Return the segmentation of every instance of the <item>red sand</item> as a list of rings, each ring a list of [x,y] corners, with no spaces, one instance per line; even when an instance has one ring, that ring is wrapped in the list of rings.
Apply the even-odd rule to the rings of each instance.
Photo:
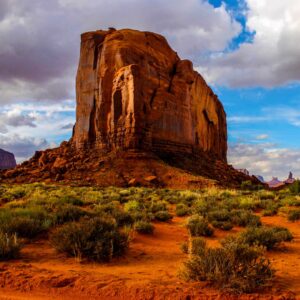
[[[22,251],[22,259],[8,263],[0,262],[0,300],[27,299],[73,299],[171,299],[235,299],[239,297],[225,295],[213,289],[206,282],[196,283],[187,283],[180,280],[177,275],[182,262],[188,257],[180,251],[180,244],[187,239],[187,233],[184,227],[184,218],[174,218],[171,223],[155,223],[155,232],[153,236],[137,235],[133,238],[129,252],[125,257],[108,264],[78,263],[72,258],[68,258],[61,254],[57,254],[47,240],[39,240],[25,247]],[[297,299],[300,295],[300,226],[299,222],[294,223],[288,222],[285,218],[277,216],[275,217],[262,217],[263,222],[267,224],[284,226],[289,228],[296,238],[293,242],[285,244],[284,248],[268,254],[277,271],[273,286],[258,294],[242,295],[238,299]],[[227,233],[220,231],[216,231],[215,237],[208,239],[209,246],[217,245],[220,238],[224,237]]]

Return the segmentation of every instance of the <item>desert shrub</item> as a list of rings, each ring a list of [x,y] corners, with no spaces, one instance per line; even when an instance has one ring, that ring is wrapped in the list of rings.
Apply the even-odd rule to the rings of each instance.
[[[243,210],[255,210],[260,207],[260,200],[257,201],[257,200],[252,197],[248,196],[244,196],[244,197],[239,198],[239,208]]]
[[[176,205],[176,211],[175,211],[177,216],[185,216],[189,214],[190,212],[190,210],[188,206],[182,203],[180,203]]]
[[[191,242],[190,248],[191,248],[189,252],[193,255],[202,255],[204,252],[206,248],[206,242],[204,238],[200,237],[196,237],[192,239]]]
[[[238,239],[230,238],[219,248],[209,248],[204,245],[201,245],[200,250],[196,254],[184,264],[184,269],[181,275],[185,280],[200,281],[211,281],[216,287],[223,288],[239,293],[251,292],[267,283],[273,276],[273,271],[271,268],[270,261],[263,256],[262,249],[256,246],[251,246],[241,243]]]
[[[249,180],[245,181],[243,181],[240,186],[242,190],[249,191],[255,191],[260,190],[264,187],[260,184],[254,184]]]
[[[156,220],[164,222],[171,220],[174,217],[167,211],[159,211],[154,214]]]
[[[231,215],[229,211],[225,209],[222,209],[218,210],[212,211],[208,213],[208,219],[215,228],[218,228],[224,230],[231,230],[233,227],[233,225],[231,221]]]
[[[26,188],[23,186],[14,186],[10,188],[9,188],[5,194],[4,197],[5,198],[8,200],[13,200],[20,199],[26,196],[27,192]]]
[[[272,216],[277,214],[278,212],[279,207],[280,207],[279,203],[269,202],[265,207],[264,212],[263,210],[263,215],[266,216]]]
[[[269,250],[273,249],[281,243],[285,241],[290,241],[294,238],[290,232],[287,228],[281,227],[251,227],[253,228],[249,228],[245,231],[240,234],[241,241],[251,246],[253,245],[257,245],[266,247],[268,251]]]
[[[54,220],[53,220],[55,224],[62,224],[71,221],[77,221],[87,213],[83,211],[83,210],[75,206],[69,205],[65,205],[58,209],[54,216]]]
[[[289,211],[288,216],[288,220],[291,221],[295,221],[300,220],[300,209],[296,209],[298,210],[293,210]]]
[[[124,204],[124,210],[128,212],[134,212],[142,210],[143,208],[140,202],[136,200],[132,200],[128,201],[128,202]]]
[[[119,231],[116,224],[112,219],[104,218],[95,218],[88,220],[83,220],[79,223],[72,222],[64,225],[53,233],[51,237],[51,242],[57,251],[66,253],[71,256],[73,256],[80,260],[86,258],[95,261],[109,261],[113,257],[122,255],[128,247],[128,235]]]
[[[233,228],[233,224],[229,221],[214,221],[216,220],[212,221],[211,223],[213,226],[213,227],[223,230],[228,231],[232,229]]]
[[[149,222],[145,221],[139,221],[134,224],[134,226],[135,230],[140,233],[145,234],[152,234],[154,230],[154,226]]]
[[[220,209],[222,210],[215,210],[208,213],[208,219],[210,222],[215,221],[219,221],[223,222],[226,221],[230,221],[231,219],[231,215],[229,211],[225,209]]]
[[[206,200],[204,199],[199,199],[193,203],[192,209],[195,214],[198,214],[203,216],[207,216],[208,212],[214,207],[216,206],[216,202],[215,199]]]
[[[1,232],[0,233],[0,260],[6,260],[13,259],[18,257],[20,252],[21,246],[19,242],[16,234],[9,234]]]
[[[121,209],[115,209],[111,214],[112,216],[116,221],[119,227],[120,226],[129,226],[133,224],[134,222],[133,216],[128,212],[124,211]]]
[[[150,208],[149,208],[151,212],[155,214],[157,212],[162,211],[166,211],[167,209],[167,203],[163,201],[153,201],[150,206]]]
[[[257,194],[260,200],[274,200],[275,198],[275,193],[271,191],[261,190],[263,191],[258,192]]]
[[[296,180],[293,184],[289,185],[289,190],[292,194],[297,195],[299,195],[300,193],[300,180]]]
[[[235,210],[231,212],[231,220],[232,224],[243,227],[250,226],[261,226],[261,224],[260,217],[255,215],[248,211],[244,210]]]
[[[81,206],[84,205],[84,202],[76,196],[66,195],[64,196],[62,196],[59,200],[60,203],[73,205],[77,206]]]
[[[194,237],[201,236],[212,236],[214,231],[212,227],[210,226],[208,222],[204,217],[198,215],[194,215],[189,218],[186,226],[189,231],[190,235]]]
[[[5,233],[12,234],[16,233],[19,237],[32,238],[38,234],[46,230],[51,226],[53,222],[51,216],[48,215],[47,212],[39,208],[28,208],[24,209],[18,209],[10,211],[5,209],[0,212],[0,231]]]
[[[289,196],[291,197],[286,197],[281,200],[282,205],[295,206],[300,206],[300,200],[299,196]]]

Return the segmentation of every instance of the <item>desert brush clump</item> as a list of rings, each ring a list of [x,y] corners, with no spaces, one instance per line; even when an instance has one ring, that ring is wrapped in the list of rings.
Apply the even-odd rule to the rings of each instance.
[[[222,247],[216,248],[211,248],[206,246],[205,242],[201,241],[197,241],[196,246],[191,252],[190,258],[184,263],[184,267],[180,274],[183,279],[190,281],[208,281],[219,288],[228,290],[237,293],[250,293],[263,286],[273,277],[274,272],[268,259],[264,257],[264,252],[263,248],[242,243],[238,239],[232,238],[222,242]]]
[[[297,210],[290,210],[288,214],[288,220],[291,221],[295,221],[300,220],[300,209],[295,209]]]
[[[134,225],[134,229],[138,232],[142,234],[153,234],[154,229],[154,225],[150,222],[140,220],[142,221],[137,221]]]
[[[213,228],[210,225],[206,219],[202,216],[196,215],[194,215],[188,218],[186,226],[189,232],[189,233],[192,237],[203,236],[212,236],[214,232]]]
[[[21,245],[18,238],[16,234],[9,234],[1,232],[0,233],[0,260],[4,260],[2,261],[18,258],[20,254]]]
[[[128,235],[120,230],[114,220],[107,218],[92,218],[94,219],[82,220],[79,223],[73,222],[66,224],[59,228],[52,234],[50,239],[52,244],[58,252],[62,252],[74,257],[79,260],[85,258],[94,261],[102,262],[109,261],[114,257],[123,255],[127,249],[129,244],[129,239]]]
[[[286,228],[282,227],[269,227],[264,226],[260,227],[255,227],[249,228],[245,231],[241,233],[239,237],[240,241],[251,246],[254,245],[264,246],[268,250],[274,249],[274,248],[279,246],[283,242],[287,242],[292,240],[293,236],[290,231]]]

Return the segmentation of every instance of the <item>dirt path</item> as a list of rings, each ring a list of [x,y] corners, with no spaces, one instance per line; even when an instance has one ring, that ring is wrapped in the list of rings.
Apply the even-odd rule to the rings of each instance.
[[[91,299],[212,299],[233,299],[232,296],[221,295],[204,283],[195,284],[182,282],[177,275],[179,269],[186,257],[180,250],[180,244],[188,238],[184,225],[184,219],[175,217],[171,223],[155,223],[155,232],[153,236],[137,235],[133,239],[129,252],[125,257],[108,264],[78,263],[74,259],[59,255],[55,251],[46,240],[37,241],[25,247],[22,251],[22,258],[17,261],[0,264],[0,300],[37,299],[60,299],[64,300]],[[299,223],[290,223],[280,217],[263,218],[264,223],[277,224],[288,227],[295,234],[295,241],[287,246],[285,251],[272,252],[270,256],[276,269],[280,269],[274,287],[270,291],[260,295],[244,295],[242,299],[293,299],[292,297],[288,298],[287,290],[292,290],[300,296],[299,284],[300,280],[299,260],[300,256],[300,228]],[[225,236],[224,232],[216,231],[216,236],[207,242],[211,245],[216,245],[219,239]]]

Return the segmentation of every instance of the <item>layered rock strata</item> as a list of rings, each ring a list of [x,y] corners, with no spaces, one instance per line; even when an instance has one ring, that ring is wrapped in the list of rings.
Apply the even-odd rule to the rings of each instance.
[[[80,59],[76,82],[77,105],[76,114],[76,122],[72,141],[77,149],[93,148],[108,151],[114,150],[139,149],[155,151],[161,153],[165,152],[196,153],[203,151],[213,155],[226,162],[227,142],[227,135],[226,116],[222,105],[214,93],[201,76],[194,70],[191,61],[181,59],[170,47],[165,38],[158,34],[125,29],[121,30],[98,31],[85,33],[81,36],[81,44]]]

